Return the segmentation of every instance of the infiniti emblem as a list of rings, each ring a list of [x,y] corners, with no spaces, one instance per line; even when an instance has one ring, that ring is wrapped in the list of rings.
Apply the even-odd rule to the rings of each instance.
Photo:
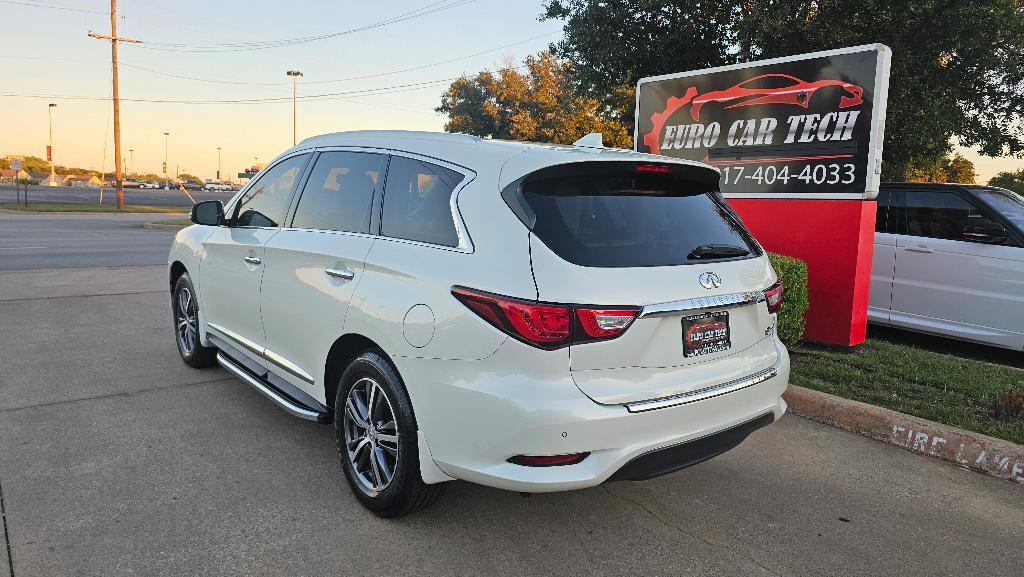
[[[722,284],[722,279],[715,273],[710,271],[699,274],[698,280],[699,284],[706,289],[710,289],[719,288]]]

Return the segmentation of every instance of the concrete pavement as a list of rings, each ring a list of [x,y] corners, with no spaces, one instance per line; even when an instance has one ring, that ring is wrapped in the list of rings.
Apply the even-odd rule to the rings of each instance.
[[[967,471],[793,415],[756,433],[737,449],[698,466],[648,482],[611,484],[583,491],[530,497],[454,481],[436,505],[414,516],[387,521],[365,512],[349,491],[339,465],[332,428],[294,419],[221,369],[192,370],[179,361],[173,341],[163,266],[0,271],[0,479],[15,577],[66,575],[581,575],[875,575],[928,576],[977,574],[1017,576],[1024,565],[1024,494],[1018,485]],[[7,577],[6,548],[0,542],[0,577]]]

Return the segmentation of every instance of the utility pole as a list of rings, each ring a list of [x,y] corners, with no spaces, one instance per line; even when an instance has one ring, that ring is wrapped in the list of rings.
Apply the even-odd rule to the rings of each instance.
[[[165,190],[169,190],[168,162],[168,142],[169,132],[164,132],[165,140],[165,159],[163,163],[163,171],[165,178]]]
[[[297,145],[297,103],[296,105],[297,97],[297,78],[303,76],[302,72],[298,70],[290,70],[286,72],[287,76],[292,77],[293,81],[293,146]]]
[[[127,167],[127,171],[129,174],[132,172],[132,168],[134,165],[134,160],[133,149],[129,149],[129,162]]]
[[[51,172],[49,186],[57,186],[55,175],[55,170],[53,160],[53,141],[52,118],[52,111],[57,105],[53,103],[48,104],[49,124],[49,143],[47,153],[47,159],[50,164]]]
[[[140,40],[118,37],[116,28],[117,20],[117,13],[116,0],[111,0],[110,18],[111,22],[111,34],[107,35],[91,32],[87,33],[91,38],[110,40],[111,44],[112,68],[112,93],[113,97],[115,177],[118,205],[119,210],[124,210],[123,181],[122,161],[120,141],[119,94],[118,71],[118,42],[142,43]]]
[[[216,178],[218,182],[221,180],[221,147],[217,147],[218,153],[218,165]]]

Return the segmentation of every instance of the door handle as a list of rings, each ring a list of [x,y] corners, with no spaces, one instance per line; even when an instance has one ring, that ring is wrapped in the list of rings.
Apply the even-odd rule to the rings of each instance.
[[[904,249],[912,252],[927,253],[933,253],[934,251],[928,247],[921,245],[916,246],[909,246]]]
[[[261,265],[262,260],[259,256],[246,256],[243,260],[248,264],[255,266]]]
[[[335,278],[345,280],[352,280],[356,274],[354,272],[346,268],[337,269],[333,268],[326,268],[324,272],[329,276]]]

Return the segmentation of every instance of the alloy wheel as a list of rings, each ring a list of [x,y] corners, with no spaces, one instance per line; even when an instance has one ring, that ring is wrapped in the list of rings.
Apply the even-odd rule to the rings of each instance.
[[[360,489],[369,496],[376,496],[390,485],[395,475],[399,456],[399,431],[391,403],[380,384],[372,378],[362,377],[353,385],[346,399],[343,423],[345,441],[349,462]]]
[[[175,307],[175,321],[178,344],[184,356],[188,357],[195,351],[197,340],[197,311],[195,300],[188,286],[183,286],[178,292]]]

